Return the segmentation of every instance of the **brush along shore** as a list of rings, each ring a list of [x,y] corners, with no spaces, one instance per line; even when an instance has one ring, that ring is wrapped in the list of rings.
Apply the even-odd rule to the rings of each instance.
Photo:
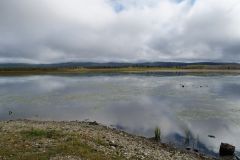
[[[15,120],[11,121],[0,121],[0,160],[48,160],[46,159],[54,160],[103,160],[114,159],[118,160],[123,159],[128,159],[165,160],[171,159],[172,160],[208,160],[209,158],[199,154],[185,151],[182,151],[170,146],[163,144],[161,144],[149,139],[129,134],[125,132],[105,126],[99,124],[95,122],[77,122],[79,121],[65,122],[39,121],[24,120]]]
[[[192,68],[187,69],[183,68],[184,69],[178,68],[170,68],[152,67],[146,68],[148,67],[129,67],[127,68],[73,68],[75,69],[69,68],[44,68],[46,69],[38,68],[33,68],[35,69],[29,68],[17,68],[1,69],[0,67],[0,76],[13,75],[30,75],[61,74],[93,74],[114,73],[128,73],[126,74],[135,73],[179,73],[198,74],[202,74],[206,73],[211,74],[215,73],[222,74],[240,74],[240,69],[216,69],[202,68],[190,69]]]

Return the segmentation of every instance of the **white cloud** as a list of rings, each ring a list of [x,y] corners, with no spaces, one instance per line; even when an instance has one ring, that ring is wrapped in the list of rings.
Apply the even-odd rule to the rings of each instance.
[[[63,0],[7,0],[9,1],[0,0],[0,62],[42,62],[47,63],[51,62],[74,61],[138,61],[140,60],[151,61],[235,61],[240,62],[240,49],[239,45],[240,41],[240,20],[238,17],[240,10],[240,5],[237,0],[197,0],[193,5],[191,0],[186,0],[179,2],[175,0],[152,0],[148,1],[140,0]]]

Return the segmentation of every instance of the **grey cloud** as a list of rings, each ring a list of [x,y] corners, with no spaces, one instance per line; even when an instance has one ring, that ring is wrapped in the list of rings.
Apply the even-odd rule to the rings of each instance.
[[[235,61],[239,62],[240,56],[239,52],[240,32],[238,28],[240,27],[240,22],[238,18],[239,11],[237,7],[232,7],[235,1],[220,0],[205,0],[197,1],[192,5],[191,0],[187,0],[179,2],[172,0],[163,0],[159,1],[153,0],[147,2],[133,0],[129,1],[91,0],[87,1],[67,0],[58,1],[54,0],[49,1],[45,0],[10,0],[6,1],[2,0],[0,3],[0,62],[21,62],[46,63],[68,61],[137,61],[141,60],[150,61],[200,61],[202,60]],[[121,12],[116,11],[113,4],[123,6]]]

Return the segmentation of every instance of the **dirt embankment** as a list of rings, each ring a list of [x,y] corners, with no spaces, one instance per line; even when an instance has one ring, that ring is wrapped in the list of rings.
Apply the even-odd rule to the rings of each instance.
[[[168,160],[168,159],[175,160],[196,160],[211,159],[198,154],[179,150],[163,144],[157,143],[152,140],[142,137],[131,135],[127,133],[101,125],[95,122],[53,122],[22,120],[18,120],[16,121],[0,121],[0,159],[22,160],[26,159],[37,160],[43,160],[47,159],[58,160],[77,160],[92,159],[96,160],[121,159],[127,159]]]

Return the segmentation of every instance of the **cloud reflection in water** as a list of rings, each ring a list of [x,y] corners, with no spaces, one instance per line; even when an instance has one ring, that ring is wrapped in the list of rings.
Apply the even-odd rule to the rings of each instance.
[[[162,136],[164,141],[172,141],[175,143],[183,143],[186,130],[189,130],[195,139],[198,137],[200,144],[210,151],[218,152],[218,148],[221,142],[225,142],[230,143],[236,146],[238,151],[240,148],[240,140],[239,136],[240,132],[240,99],[240,76],[167,76],[151,75],[147,76],[143,75],[125,75],[117,76],[102,75],[100,76],[42,76],[18,77],[0,77],[0,119],[4,120],[12,118],[29,118],[45,120],[84,120],[86,119],[95,120],[108,125],[113,125],[132,133],[149,137],[153,136],[153,131],[156,126],[161,127]],[[208,134],[216,136],[216,139],[209,139]],[[13,111],[13,115],[8,115],[9,110]]]

